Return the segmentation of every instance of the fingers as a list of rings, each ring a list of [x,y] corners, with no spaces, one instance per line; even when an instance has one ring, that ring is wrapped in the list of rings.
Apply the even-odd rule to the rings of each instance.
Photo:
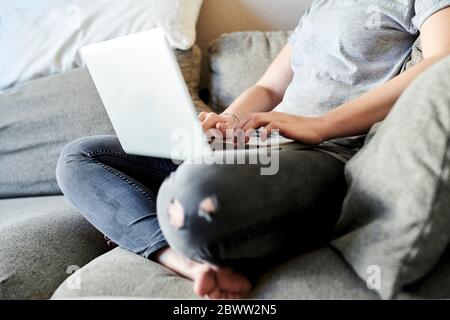
[[[238,124],[237,128],[241,129],[245,131],[253,129],[257,129],[261,127],[266,125],[269,121],[270,117],[270,113],[253,113],[245,118]]]
[[[277,116],[277,114],[270,112],[272,113],[254,113],[248,116],[241,121],[238,126],[238,131],[243,132],[245,139],[245,143],[249,143],[250,137],[256,130],[260,128],[264,128],[272,123],[272,125],[270,128],[276,129],[276,124],[279,122],[274,122],[272,118]],[[262,141],[266,141],[271,132],[264,129],[260,131],[260,138]]]
[[[247,143],[250,135],[252,135],[254,131],[262,127],[266,129],[261,131],[261,135],[264,140],[271,135],[273,130],[282,130],[285,126],[285,122],[289,120],[293,116],[277,112],[270,112],[254,113],[247,116],[240,121],[237,126],[231,125],[220,115],[213,113],[201,112],[199,115],[199,119],[202,123],[202,127],[204,131],[213,131],[212,136],[219,137],[226,137],[230,134],[229,130],[233,130],[233,135],[236,135],[236,132],[243,133],[240,137],[234,136],[233,138],[238,140],[245,138],[245,143]]]
[[[225,138],[227,135],[227,130],[232,130],[232,128],[226,123],[217,123],[216,125],[216,129],[220,131]]]
[[[218,115],[214,113],[207,113],[206,115],[202,114],[199,115],[199,117],[203,118],[201,125],[202,125],[203,130],[205,130],[205,131],[212,128],[215,128],[217,123],[222,122],[223,122],[223,119]]]
[[[267,135],[271,135],[274,132],[278,132],[279,134],[284,124],[281,122],[273,121],[266,125],[263,131],[266,132]]]
[[[230,124],[228,120],[222,116],[215,113],[202,112],[198,115],[198,119],[202,122],[201,123],[203,130],[213,137],[220,138],[229,137],[227,136],[233,133],[229,133],[234,131],[234,125]]]
[[[198,119],[201,121],[204,121],[206,117],[208,114],[209,113],[202,111],[204,112],[202,112],[198,115]]]
[[[250,129],[258,129],[266,126],[271,122],[281,123],[291,121],[292,119],[292,115],[273,111],[271,112],[253,113],[244,118],[238,125],[237,127],[246,131]]]
[[[276,132],[279,133],[280,129],[283,125],[283,123],[275,121],[270,121],[266,126],[262,127],[259,131],[259,136],[261,140],[261,141],[265,142],[272,134]]]
[[[208,140],[208,141],[212,142],[217,141],[222,141],[224,140],[224,136],[221,131],[215,128],[211,128],[205,131],[205,133]]]
[[[203,130],[206,131],[210,129],[216,129],[220,131],[224,136],[226,135],[226,131],[230,129],[233,129],[234,126],[230,125],[226,118],[225,118],[221,115],[214,113],[201,112],[198,117],[201,122]]]

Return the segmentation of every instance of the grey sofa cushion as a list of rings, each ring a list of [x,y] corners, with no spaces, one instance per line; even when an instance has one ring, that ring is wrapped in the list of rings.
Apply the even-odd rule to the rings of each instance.
[[[450,57],[433,66],[422,75],[406,90],[384,122],[380,125],[370,141],[347,165],[346,172],[350,187],[343,209],[343,215],[340,222],[341,230],[350,232],[333,242],[363,280],[368,278],[367,268],[373,265],[378,266],[381,273],[380,293],[383,298],[392,298],[403,286],[413,283],[427,274],[437,262],[450,241],[450,93]]]
[[[75,266],[81,267],[96,257],[104,253],[108,250],[102,235],[93,228],[79,213],[72,209],[69,203],[60,195],[55,197],[43,197],[0,200],[0,299],[48,299],[55,290],[76,268]]]
[[[56,182],[55,169],[59,154],[64,145],[73,140],[80,137],[100,134],[110,134],[114,132],[97,92],[88,72],[83,69],[76,69],[65,73],[32,81],[19,87],[10,90],[0,96],[0,198],[20,197],[27,196],[60,194],[60,190]],[[190,52],[176,51],[178,60],[193,97],[199,110],[208,109],[200,100],[196,94],[199,82],[201,59],[199,48],[195,46]]]
[[[191,285],[189,281],[180,277],[159,265],[147,259],[121,248],[117,248],[109,252],[94,260],[78,271],[58,287],[51,299],[81,298],[88,297],[112,297],[157,298],[190,299],[195,297],[191,289]],[[73,290],[71,284],[73,277],[82,278],[80,290]]]
[[[209,78],[210,98],[210,105],[214,110],[221,111],[227,107],[245,90],[256,83],[266,70],[276,56],[286,44],[291,32],[238,32],[224,35],[212,42],[209,48],[210,58],[210,74]]]
[[[114,297],[192,299],[197,298],[192,291],[192,283],[161,266],[123,249],[117,248],[94,260],[69,278],[58,289],[53,295],[52,299],[61,299],[95,297]],[[250,298],[267,299],[377,299],[376,293],[368,290],[364,283],[358,278],[335,251],[327,247],[299,257],[280,266],[265,275],[259,282]],[[73,290],[70,285],[74,276],[83,280],[79,290]]]
[[[397,294],[397,299],[450,299],[450,247],[448,247],[433,270],[423,278],[416,282],[403,288],[404,289]]]

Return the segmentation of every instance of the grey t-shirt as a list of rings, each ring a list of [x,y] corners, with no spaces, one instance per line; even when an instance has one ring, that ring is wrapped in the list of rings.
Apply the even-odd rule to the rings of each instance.
[[[298,26],[289,40],[294,46],[292,61],[294,77],[281,103],[275,110],[299,115],[316,116],[323,114],[344,103],[356,98],[391,79],[397,75],[411,52],[413,44],[424,21],[434,13],[450,5],[450,0],[314,0],[310,8],[301,19]]]

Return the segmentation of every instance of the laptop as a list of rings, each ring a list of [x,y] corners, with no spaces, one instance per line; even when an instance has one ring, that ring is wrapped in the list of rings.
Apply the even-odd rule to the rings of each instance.
[[[125,152],[129,154],[165,158],[183,161],[193,157],[197,157],[215,151],[203,130],[197,116],[194,105],[175,56],[167,40],[163,30],[156,28],[151,30],[83,47],[80,52],[93,80],[119,140]],[[244,149],[260,149],[274,144],[269,141],[261,144],[256,134]],[[277,139],[277,143],[287,143],[293,140],[281,138]]]

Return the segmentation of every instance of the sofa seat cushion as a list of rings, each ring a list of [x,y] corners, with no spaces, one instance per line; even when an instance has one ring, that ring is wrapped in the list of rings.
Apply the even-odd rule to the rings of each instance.
[[[48,197],[22,198],[0,200],[0,299],[48,299],[55,290],[70,274],[90,261],[108,250],[102,235],[97,231],[61,196]]]
[[[52,299],[73,299],[98,297],[109,298],[124,298],[191,299],[197,298],[193,292],[191,282],[179,276],[160,265],[120,248],[116,248],[89,263],[74,274],[61,285],[54,294]],[[332,248],[324,247],[324,248],[305,254],[279,266],[261,278],[250,298],[261,299],[377,299],[376,293],[368,290],[364,283],[356,276],[339,255]],[[77,291],[73,289],[73,284],[78,282],[78,278],[82,281]]]
[[[176,275],[176,274],[153,262],[147,259],[121,248],[117,248],[95,259],[68,278],[56,291],[53,295],[51,299],[57,299],[103,297],[108,297],[117,298],[121,297],[144,298],[168,298],[191,299],[195,297],[191,289],[191,285],[189,281]],[[79,281],[80,285],[76,290],[73,285]]]

